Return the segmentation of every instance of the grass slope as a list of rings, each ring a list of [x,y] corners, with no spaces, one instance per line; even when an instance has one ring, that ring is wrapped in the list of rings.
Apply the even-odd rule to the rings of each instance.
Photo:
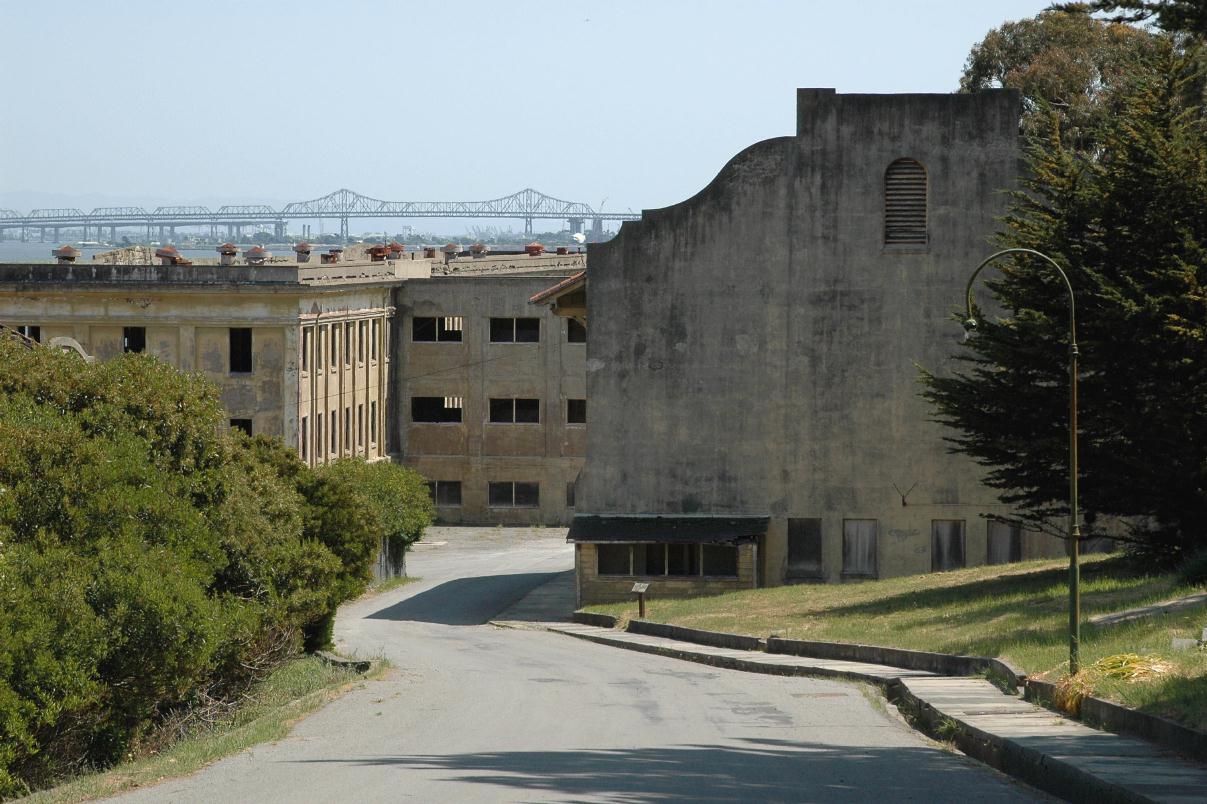
[[[227,720],[192,734],[154,755],[124,763],[108,770],[84,775],[53,788],[39,792],[23,800],[38,804],[65,804],[109,796],[138,787],[189,774],[215,761],[257,744],[285,737],[295,722],[340,695],[364,677],[352,672],[330,666],[314,657],[302,657],[280,667],[254,688],[245,704]]]
[[[647,601],[647,617],[652,620],[717,631],[894,646],[913,649],[1003,657],[1033,674],[1062,675],[1067,669],[1067,636],[1068,610],[1067,561],[1036,561],[1002,566],[991,566],[852,584],[800,585],[737,592],[710,598]],[[1159,654],[1174,664],[1172,672],[1161,677],[1131,682],[1103,679],[1095,681],[1094,693],[1207,730],[1207,651],[1171,653],[1171,637],[1197,637],[1207,622],[1207,610],[1198,609],[1100,629],[1084,623],[1084,619],[1202,590],[1179,583],[1175,576],[1137,574],[1120,558],[1095,556],[1085,558],[1082,568],[1082,665],[1119,653]],[[625,617],[636,617],[636,604],[612,604],[588,609]]]

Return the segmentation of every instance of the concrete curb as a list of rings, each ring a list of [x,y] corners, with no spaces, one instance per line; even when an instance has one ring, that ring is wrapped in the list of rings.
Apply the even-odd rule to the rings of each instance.
[[[928,735],[940,739],[950,739],[964,753],[1009,775],[1068,801],[1092,804],[1129,804],[1153,800],[1113,784],[1046,753],[1029,748],[1017,741],[976,728],[959,717],[944,712],[914,694],[906,684],[898,685],[896,705],[904,711],[908,719]]]
[[[318,658],[328,665],[363,674],[369,672],[373,667],[375,661],[364,659],[348,659],[326,651],[317,651],[315,654]]]
[[[754,651],[770,651],[767,640],[751,636],[701,630],[643,620],[631,620],[626,628],[627,632],[661,637],[727,649]]]
[[[604,645],[729,669],[772,675],[827,678],[868,683],[885,690],[896,681],[850,671],[816,667],[804,667],[788,665],[777,665],[736,657],[712,655],[654,645],[635,643],[603,636],[565,631],[555,631],[561,634]]]
[[[618,619],[614,616],[603,614],[575,610],[572,615],[572,621],[579,624],[607,628],[615,628]]]
[[[1187,727],[1170,720],[1138,711],[1103,699],[1088,696],[1080,703],[1080,710],[1076,719],[1088,726],[1102,730],[1131,736],[1147,740],[1188,758],[1207,763],[1207,734]],[[1028,678],[1024,690],[1024,699],[1054,711],[1055,683]]]

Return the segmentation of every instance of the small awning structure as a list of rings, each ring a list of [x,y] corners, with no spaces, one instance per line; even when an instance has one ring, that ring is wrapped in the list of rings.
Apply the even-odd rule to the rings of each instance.
[[[769,516],[723,516],[701,515],[679,516],[641,515],[583,515],[574,516],[566,540],[571,543],[636,543],[729,544],[753,540],[766,533]]]
[[[574,319],[585,325],[587,312],[586,305],[586,270],[576,273],[553,286],[532,296],[529,300],[529,304],[547,304],[555,315]]]

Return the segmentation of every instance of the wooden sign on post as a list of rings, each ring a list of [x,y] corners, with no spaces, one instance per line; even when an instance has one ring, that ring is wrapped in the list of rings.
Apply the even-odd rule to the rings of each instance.
[[[649,587],[649,582],[635,582],[631,591],[638,595],[639,611],[639,618],[644,618],[646,614],[645,607],[645,593]]]

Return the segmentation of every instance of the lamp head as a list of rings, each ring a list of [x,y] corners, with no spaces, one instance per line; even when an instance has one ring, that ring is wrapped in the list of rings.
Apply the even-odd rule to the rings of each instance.
[[[978,325],[978,322],[974,317],[970,316],[962,322],[962,324],[964,331],[963,341],[968,341],[972,334],[976,329]]]

